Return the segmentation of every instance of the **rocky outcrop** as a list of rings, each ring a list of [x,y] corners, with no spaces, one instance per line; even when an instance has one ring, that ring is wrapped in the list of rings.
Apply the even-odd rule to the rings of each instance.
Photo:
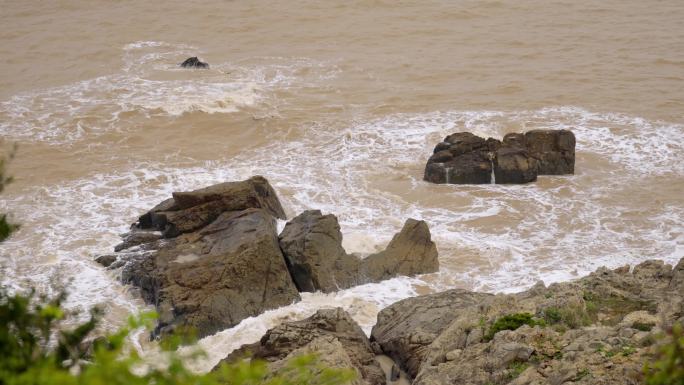
[[[184,68],[199,68],[204,69],[209,68],[209,67],[208,63],[200,61],[197,57],[190,57],[181,63],[180,66]]]
[[[275,218],[285,219],[285,214],[276,193],[265,178],[256,176],[244,181],[223,183],[188,192],[174,192],[171,198],[162,202],[140,217],[112,254],[99,255],[95,261],[110,269],[121,269],[122,282],[138,287],[145,301],[155,305],[160,316],[154,333],[167,333],[179,326],[193,327],[201,337],[232,326],[248,317],[260,314],[266,310],[290,304],[300,299],[299,291],[332,291],[362,283],[380,281],[400,274],[409,275],[436,271],[438,267],[437,251],[425,222],[409,219],[400,233],[393,238],[386,250],[363,259],[346,253],[341,245],[342,237],[335,215],[323,215],[318,211],[307,211],[289,222],[278,239]]]
[[[263,209],[251,208],[237,212],[226,211],[210,224],[198,231],[159,244],[159,248],[141,258],[129,259],[122,271],[122,281],[140,287],[143,298],[148,302],[155,304],[160,314],[158,331],[168,332],[178,325],[195,327],[201,337],[235,325],[245,318],[257,315],[266,310],[290,304],[299,299],[299,294],[288,273],[284,258],[278,245],[274,218]]]
[[[245,181],[237,182],[227,182],[188,192],[174,192],[171,198],[161,203],[139,218],[135,228],[158,230],[167,238],[194,231],[203,227],[214,221],[221,214],[225,212],[236,212],[251,208],[260,208],[275,218],[286,219],[284,211],[275,192],[266,179],[260,176],[255,176]]]
[[[377,361],[368,339],[361,328],[354,321],[349,314],[340,308],[320,310],[310,317],[304,320],[284,323],[270,330],[256,343],[243,346],[229,355],[223,360],[230,362],[248,357],[267,361],[272,370],[276,370],[291,357],[307,352],[317,352],[323,362],[338,368],[353,368],[360,375],[356,384],[363,384],[376,385],[385,384],[385,374]]]
[[[531,156],[538,161],[538,175],[551,175],[574,174],[575,152],[576,139],[573,133],[567,130],[533,130],[525,133],[525,145]]]
[[[500,144],[497,140],[491,138],[487,140],[468,132],[460,132],[448,136],[435,147],[433,155],[429,159],[425,169],[424,180],[434,183],[469,184],[491,184],[492,166],[491,160],[493,151],[497,149]]]
[[[318,210],[310,210],[304,212],[287,223],[279,237],[281,246],[294,281],[300,291],[320,291],[329,292],[350,287],[358,284],[383,280],[399,275],[412,275],[438,271],[437,249],[431,238],[426,222],[408,219],[401,231],[396,234],[385,250],[362,259],[355,255],[347,254],[342,245],[342,236],[337,218],[333,214],[324,215]]]
[[[121,268],[122,280],[139,288],[142,296],[147,302],[155,305],[160,315],[156,333],[170,331],[179,326],[194,327],[201,337],[235,325],[243,319],[299,300],[299,294],[289,275],[284,257],[278,244],[275,217],[286,217],[275,192],[265,178],[258,176],[241,182],[228,182],[189,192],[176,192],[171,199],[163,202],[139,218],[121,244],[115,247],[116,253],[98,257],[97,261],[110,268]]]
[[[485,139],[468,132],[455,133],[448,136],[441,142],[437,144],[425,167],[424,180],[433,183],[464,184],[480,184],[495,183],[499,184],[524,183],[535,181],[538,175],[557,175],[574,173],[575,149],[575,138],[573,132],[566,130],[532,130],[524,134],[516,133],[507,134],[502,141],[491,138]]]
[[[434,385],[447,383],[470,384],[621,384],[640,383],[644,362],[651,360],[659,334],[677,322],[684,323],[684,258],[674,269],[660,261],[646,261],[631,269],[627,266],[613,270],[604,268],[576,281],[545,286],[541,282],[525,292],[507,295],[493,295],[457,290],[402,300],[381,311],[371,335],[371,341],[378,344],[383,352],[395,359],[413,378],[414,385]]]

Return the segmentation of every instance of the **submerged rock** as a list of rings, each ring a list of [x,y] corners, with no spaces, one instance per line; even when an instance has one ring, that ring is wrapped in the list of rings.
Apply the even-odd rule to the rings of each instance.
[[[360,284],[388,279],[398,275],[412,275],[438,271],[437,249],[431,238],[426,222],[412,219],[407,220],[400,233],[396,234],[385,250],[362,259],[354,255],[347,254],[342,245],[342,236],[337,218],[333,214],[324,215],[318,210],[310,210],[304,212],[287,223],[279,237],[281,247],[286,258],[292,276],[299,290],[311,292],[316,291],[330,292]]]
[[[340,308],[320,310],[310,317],[300,321],[286,322],[271,329],[256,343],[243,346],[226,357],[223,361],[232,362],[248,356],[267,361],[272,371],[280,367],[290,358],[298,354],[309,352],[318,353],[324,363],[340,368],[352,368],[358,372],[360,376],[356,383],[374,385],[385,384],[385,375],[375,357],[369,341],[363,331],[347,312]]]
[[[204,69],[209,68],[209,67],[208,63],[200,61],[197,57],[190,57],[180,64],[181,67],[186,68],[200,68]]]
[[[494,182],[498,184],[521,183],[528,183],[536,180],[537,175],[557,175],[574,173],[575,139],[573,132],[566,130],[533,130],[524,134],[518,133],[509,133],[501,141],[491,138],[485,139],[468,132],[455,133],[448,136],[441,142],[437,144],[425,167],[424,180],[433,183],[464,184],[485,184]],[[495,176],[492,180],[492,170]]]

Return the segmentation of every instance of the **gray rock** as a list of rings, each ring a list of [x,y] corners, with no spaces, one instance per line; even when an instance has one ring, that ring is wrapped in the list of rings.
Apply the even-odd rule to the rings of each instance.
[[[495,182],[498,184],[522,184],[536,181],[538,167],[536,159],[530,156],[526,149],[519,147],[501,147],[495,152],[494,165]]]
[[[528,183],[536,180],[537,175],[557,175],[574,173],[575,152],[575,138],[573,132],[566,130],[533,130],[526,133],[510,133],[505,135],[502,142],[492,138],[485,139],[468,132],[460,132],[449,135],[436,146],[425,167],[424,180],[433,183],[464,184],[484,184],[492,182],[491,175],[493,169],[496,184]]]
[[[209,225],[196,232],[178,237],[147,257],[132,261],[125,266],[122,272],[123,281],[139,287],[145,300],[156,305],[161,315],[157,331],[167,332],[179,325],[195,327],[201,337],[235,325],[245,318],[257,315],[266,310],[289,304],[299,299],[299,294],[288,273],[286,265],[277,240],[274,218],[263,209],[248,209],[237,212],[224,212]]]
[[[385,384],[385,374],[376,360],[369,341],[361,329],[353,320],[349,314],[340,308],[320,310],[310,317],[301,321],[287,322],[269,330],[257,343],[243,346],[226,357],[223,361],[230,362],[241,359],[247,355],[270,362],[283,361],[294,352],[322,338],[334,338],[341,345],[353,368],[358,370],[364,383],[374,385]]]
[[[140,217],[136,227],[142,229],[162,231],[164,237],[169,238],[197,230],[211,223],[220,215],[225,212],[236,212],[251,208],[260,208],[275,217],[281,219],[287,218],[275,192],[266,179],[260,176],[255,176],[247,180],[236,182],[228,182],[189,192],[174,192],[171,200],[165,201]]]
[[[324,215],[318,210],[310,210],[304,212],[287,223],[279,238],[281,247],[286,258],[289,270],[297,286],[300,291],[318,291],[329,292],[350,287],[359,283],[375,282],[399,275],[412,275],[437,271],[439,267],[436,246],[431,240],[429,230],[425,222],[411,219],[407,220],[403,228],[392,240],[384,251],[371,255],[364,259],[360,259],[354,255],[347,254],[342,245],[342,236],[337,218],[333,214]]]
[[[659,261],[647,261],[630,270],[623,268],[612,270],[601,268],[588,276],[572,282],[556,283],[546,287],[539,285],[520,293],[494,296],[460,290],[411,298],[396,303],[381,311],[370,337],[413,378],[413,385],[434,385],[448,383],[482,385],[488,383],[535,384],[598,383],[615,385],[624,384],[626,379],[638,379],[645,361],[652,359],[653,335],[661,330],[657,325],[670,325],[680,317],[683,292],[679,279],[680,262],[675,269]],[[499,331],[489,340],[477,338],[502,316],[522,312],[534,314],[539,320],[547,314],[557,315],[546,319],[547,326],[522,326],[514,330]],[[634,323],[657,324],[651,332],[638,332],[628,326]],[[609,357],[620,357],[611,361],[612,365],[605,366]],[[570,330],[559,332],[553,330],[558,326]]]
[[[575,154],[575,148],[576,142],[574,134],[568,130],[532,130],[525,133],[525,141],[526,147],[532,157],[538,160],[538,175],[551,175],[574,174]]]
[[[181,63],[180,66],[184,68],[198,68],[205,69],[209,68],[209,67],[208,63],[200,61],[197,57],[190,57]]]

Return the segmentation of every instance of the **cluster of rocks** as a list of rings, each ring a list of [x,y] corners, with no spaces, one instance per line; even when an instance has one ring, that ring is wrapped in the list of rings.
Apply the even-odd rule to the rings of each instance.
[[[618,385],[643,383],[643,364],[653,359],[661,334],[675,323],[684,323],[684,258],[674,268],[660,261],[647,261],[632,268],[626,266],[612,270],[604,268],[576,281],[546,286],[540,282],[529,290],[516,294],[500,295],[454,290],[402,300],[381,311],[369,339],[342,309],[322,310],[306,320],[284,323],[270,330],[256,344],[246,345],[229,355],[226,360],[233,361],[249,354],[269,362],[274,370],[298,352],[318,352],[327,365],[342,368],[353,367],[359,375],[356,384],[374,384],[394,383],[398,368],[382,373],[377,355],[387,355],[406,372],[413,385],[463,384],[468,385],[507,384],[515,385],[532,384],[610,384]],[[523,314],[531,317],[532,322],[493,333],[492,328],[502,317]]]
[[[424,180],[432,183],[463,184],[517,184],[535,181],[538,175],[558,175],[574,173],[575,153],[575,138],[573,132],[566,130],[534,130],[523,133],[510,133],[504,136],[502,141],[492,138],[485,139],[468,132],[460,132],[449,135],[441,142],[437,144],[425,167]]]
[[[201,337],[235,325],[245,318],[298,301],[300,291],[331,291],[390,278],[399,274],[410,275],[438,271],[437,251],[425,222],[409,219],[401,230],[392,240],[386,250],[363,259],[346,253],[342,247],[342,235],[335,215],[323,215],[318,211],[307,211],[288,222],[279,238],[276,227],[276,219],[285,219],[286,215],[276,193],[265,178],[256,176],[244,181],[224,183],[189,192],[177,192],[141,216],[113,253],[99,256],[95,260],[111,269],[121,269],[122,282],[139,287],[142,296],[147,302],[155,305],[160,315],[155,333],[170,332],[178,325],[194,327]]]

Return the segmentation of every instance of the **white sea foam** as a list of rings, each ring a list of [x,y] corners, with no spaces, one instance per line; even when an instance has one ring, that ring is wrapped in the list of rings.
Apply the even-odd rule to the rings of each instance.
[[[13,240],[0,246],[10,257],[5,280],[16,282],[23,278],[47,287],[55,274],[73,278],[74,301],[84,306],[99,302],[122,302],[122,307],[134,308],[140,304],[101,269],[88,260],[92,254],[109,251],[130,221],[174,191],[230,180],[243,179],[255,174],[265,175],[279,192],[287,212],[293,215],[309,208],[338,215],[349,251],[372,251],[385,245],[408,217],[427,220],[440,252],[441,272],[413,279],[402,278],[354,288],[330,295],[305,294],[302,302],[243,321],[240,325],[202,340],[211,357],[203,369],[243,342],[254,341],[268,328],[284,319],[302,319],[322,306],[344,306],[368,331],[378,310],[395,300],[421,292],[460,287],[493,291],[512,291],[527,287],[539,280],[551,282],[577,277],[602,265],[614,267],[655,257],[673,263],[684,256],[682,229],[684,210],[681,198],[660,191],[657,184],[650,183],[684,176],[679,156],[684,152],[684,126],[650,121],[623,115],[594,113],[577,108],[563,107],[535,111],[501,112],[455,111],[420,114],[399,114],[373,120],[362,120],[335,131],[313,124],[297,142],[281,142],[233,157],[181,168],[156,163],[131,165],[130,171],[92,175],[83,179],[20,194],[0,202],[0,211],[11,209],[26,225]],[[540,177],[539,183],[527,185],[435,186],[421,182],[423,163],[433,144],[452,131],[469,130],[482,135],[497,135],[523,128],[571,128],[578,138],[576,175],[569,177]],[[36,262],[34,254],[49,257]],[[630,200],[640,198],[639,208]],[[43,223],[39,229],[30,223]]]
[[[303,76],[301,71],[314,68],[317,72],[317,79],[335,76],[336,68],[309,59],[295,58],[261,58],[258,65],[251,63],[212,63],[210,70],[181,70],[177,64],[188,56],[196,54],[198,49],[187,45],[148,41],[140,41],[123,46],[123,65],[119,72],[48,89],[35,90],[15,95],[8,99],[0,102],[0,134],[13,140],[40,141],[56,145],[67,144],[103,133],[134,129],[141,124],[135,124],[135,118],[174,116],[195,112],[214,113],[233,113],[248,107],[253,107],[269,98],[274,89],[281,89],[295,86]]]

